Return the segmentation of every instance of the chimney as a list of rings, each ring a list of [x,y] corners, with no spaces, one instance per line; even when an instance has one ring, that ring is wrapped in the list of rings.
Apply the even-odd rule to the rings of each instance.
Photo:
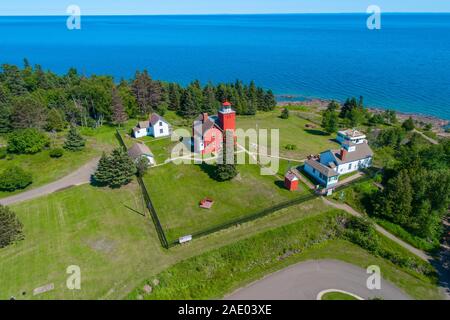
[[[207,121],[208,119],[208,113],[203,113],[203,122]]]
[[[344,161],[345,161],[346,156],[347,154],[347,150],[345,148],[341,148],[340,157],[341,160]]]

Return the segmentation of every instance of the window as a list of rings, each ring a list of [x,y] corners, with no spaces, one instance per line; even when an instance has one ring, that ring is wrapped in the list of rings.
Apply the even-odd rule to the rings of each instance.
[[[159,125],[160,126],[164,125],[163,124],[160,120]]]
[[[161,135],[164,131],[161,127],[160,132]]]
[[[312,168],[314,169],[312,170],[314,174],[316,173],[316,169]]]
[[[353,169],[352,168],[352,164],[350,162],[348,169],[349,170]]]

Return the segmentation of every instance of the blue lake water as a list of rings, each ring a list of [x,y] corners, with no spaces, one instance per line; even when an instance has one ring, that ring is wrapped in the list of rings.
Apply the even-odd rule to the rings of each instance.
[[[280,95],[297,95],[301,98],[312,97],[344,99],[349,96],[364,96],[368,105],[392,108],[406,112],[417,112],[450,119],[450,14],[386,14],[382,16],[382,29],[373,31],[366,28],[366,14],[317,14],[313,15],[224,15],[202,16],[147,16],[81,17],[82,29],[71,31],[66,28],[66,17],[0,17],[0,63],[22,64],[24,57],[58,73],[64,73],[71,66],[86,74],[111,74],[117,79],[131,77],[137,69],[147,68],[154,78],[185,84],[197,78],[204,82],[233,81],[238,78],[247,81],[253,80]]]

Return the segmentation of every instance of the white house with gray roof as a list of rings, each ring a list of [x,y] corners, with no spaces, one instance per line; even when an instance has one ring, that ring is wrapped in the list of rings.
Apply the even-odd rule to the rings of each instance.
[[[171,134],[170,128],[170,124],[162,117],[154,112],[149,120],[144,121],[140,121],[134,129],[133,127],[133,137],[138,138],[148,136],[152,136],[156,138],[168,136]]]
[[[338,183],[339,176],[369,167],[372,165],[373,157],[373,152],[367,142],[367,141],[357,143],[346,140],[342,143],[340,150],[329,150],[321,153],[319,159],[311,159],[306,161],[303,170],[311,176],[326,188],[330,188]]]

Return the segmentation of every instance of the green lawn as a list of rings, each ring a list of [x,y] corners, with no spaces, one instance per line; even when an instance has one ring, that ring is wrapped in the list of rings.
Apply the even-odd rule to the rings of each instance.
[[[145,212],[138,184],[134,183],[119,190],[97,188],[87,185],[64,190],[54,194],[12,206],[24,226],[25,240],[6,248],[0,249],[0,299],[9,299],[12,295],[19,299],[121,299],[151,275],[160,272],[176,262],[215,248],[237,241],[262,231],[310,216],[317,215],[327,209],[321,201],[315,200],[302,205],[279,211],[271,215],[192,242],[188,245],[173,248],[169,251],[162,249],[153,225],[150,218],[141,216]],[[70,291],[65,286],[67,277],[66,268],[70,265],[79,265],[82,273],[82,286],[80,291]],[[53,282],[56,290],[37,296],[32,295],[33,289]]]
[[[238,165],[239,175],[231,181],[223,182],[217,182],[209,176],[213,169],[213,165],[184,165],[166,164],[166,165],[149,169],[144,179],[149,191],[151,198],[167,236],[172,241],[182,236],[204,230],[256,212],[266,208],[297,197],[307,192],[306,186],[301,185],[300,190],[296,192],[290,192],[284,188],[281,180],[274,176],[261,176],[259,166],[255,165]],[[199,209],[199,202],[206,197],[212,198],[215,202],[211,210]]]
[[[354,297],[350,295],[344,293],[338,292],[331,292],[324,294],[321,299],[322,300],[336,300],[340,301],[351,300],[359,300]]]
[[[403,290],[412,297],[419,299],[441,299],[434,280],[429,278],[410,269],[399,268],[387,260],[371,255],[359,247],[345,240],[341,240],[333,233],[336,223],[336,215],[343,214],[336,211],[329,212],[307,217],[291,224],[272,229],[243,240],[205,253],[178,263],[160,273],[148,278],[147,282],[153,286],[153,293],[147,294],[142,290],[144,282],[128,297],[132,299],[219,299],[245,285],[292,264],[302,261],[326,259],[338,259],[365,268],[371,265],[377,265],[381,268],[383,277]],[[383,246],[394,249],[400,255],[418,260],[387,238],[383,238]],[[159,282],[158,287],[152,284],[156,278]]]
[[[194,241],[186,245],[174,247],[168,251],[161,248],[155,229],[149,218],[140,215],[145,212],[137,183],[118,190],[95,188],[88,185],[72,188],[44,197],[13,206],[14,210],[24,225],[25,240],[6,248],[0,249],[0,299],[7,299],[14,295],[17,299],[122,299],[136,288],[141,288],[146,279],[150,279],[179,262],[212,250],[236,243],[236,248],[241,248],[246,238],[253,246],[260,233],[307,219],[319,217],[329,209],[319,200],[310,201],[301,205],[282,210],[261,218]],[[271,272],[295,262],[310,259],[334,258],[358,265],[379,264],[385,277],[417,298],[438,298],[437,290],[427,279],[397,268],[385,260],[371,256],[365,251],[345,241],[330,241],[279,261],[276,267],[265,269],[263,273]],[[81,291],[70,291],[65,286],[67,277],[66,268],[70,265],[78,265],[82,269]],[[282,232],[274,234],[271,243],[279,243],[282,255],[296,247],[288,247]],[[32,296],[33,289],[53,282],[56,290],[36,296]],[[303,236],[300,229],[292,234],[298,239],[311,236],[315,228],[308,228]],[[263,246],[261,250],[255,247],[253,252],[270,253],[272,248]],[[232,268],[223,273],[224,278],[232,276]],[[241,283],[235,283],[236,288],[252,280],[243,279]],[[214,268],[218,264],[212,261],[204,266]],[[314,225],[319,228],[321,219]],[[263,274],[254,274],[255,279]],[[237,258],[240,251],[236,250]],[[226,289],[223,294],[231,291]]]
[[[97,129],[85,128],[79,130],[87,141],[85,149],[78,152],[65,151],[63,157],[59,158],[51,158],[49,155],[49,150],[44,150],[36,154],[30,155],[11,155],[12,159],[0,159],[0,172],[12,165],[17,165],[30,172],[33,177],[33,183],[25,189],[19,190],[12,192],[4,192],[0,191],[0,198],[7,197],[25,191],[39,187],[57,180],[67,175],[81,167],[95,157],[100,157],[103,151],[107,152],[119,146],[117,139],[114,134],[116,129],[113,126],[105,125]],[[65,139],[66,132],[60,132],[56,137],[51,139],[51,143],[52,147],[62,147]]]
[[[284,157],[295,159],[299,161],[305,159],[308,155],[320,153],[329,149],[334,149],[338,148],[338,144],[332,140],[335,136],[328,135],[322,131],[320,127],[312,128],[306,128],[306,124],[313,125],[312,123],[299,117],[294,113],[287,119],[280,119],[278,110],[271,112],[259,113],[255,116],[239,116],[237,119],[237,128],[246,129],[261,129],[279,129],[280,135],[280,155]],[[296,145],[296,150],[286,150],[285,146],[289,144]]]

